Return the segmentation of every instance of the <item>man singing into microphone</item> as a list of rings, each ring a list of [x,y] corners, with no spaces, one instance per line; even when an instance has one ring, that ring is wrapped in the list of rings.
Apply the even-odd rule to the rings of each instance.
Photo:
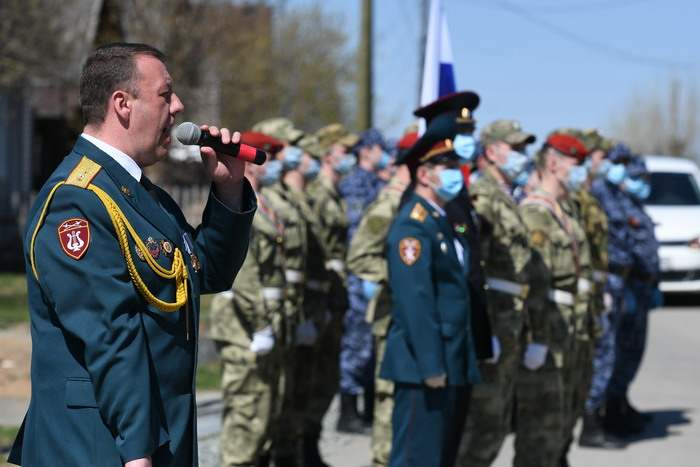
[[[202,162],[213,184],[199,228],[190,227],[173,199],[143,176],[142,169],[166,158],[175,116],[185,108],[174,91],[161,51],[142,44],[112,43],[99,47],[89,56],[83,68],[80,86],[80,101],[86,126],[75,146],[45,184],[29,214],[24,242],[32,333],[32,391],[29,409],[8,461],[25,466],[63,465],[136,466],[197,466],[195,379],[200,294],[228,290],[245,257],[256,198],[244,175],[244,162],[201,147]],[[202,126],[225,144],[239,142],[241,135],[222,128]]]

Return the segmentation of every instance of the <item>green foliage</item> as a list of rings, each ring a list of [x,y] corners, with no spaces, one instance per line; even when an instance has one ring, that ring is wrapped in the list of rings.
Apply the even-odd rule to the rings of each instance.
[[[198,391],[203,390],[219,390],[221,387],[222,373],[221,360],[217,360],[215,361],[204,365],[200,364],[197,368],[197,374],[196,387]]]
[[[27,302],[27,295],[26,276],[23,274],[0,273],[0,328],[5,328],[18,323],[29,321],[29,316]]]
[[[10,426],[0,425],[0,447],[3,451],[7,448],[11,446],[19,430],[19,426]],[[12,464],[5,463],[7,456],[5,455],[0,455],[0,467],[8,467]]]

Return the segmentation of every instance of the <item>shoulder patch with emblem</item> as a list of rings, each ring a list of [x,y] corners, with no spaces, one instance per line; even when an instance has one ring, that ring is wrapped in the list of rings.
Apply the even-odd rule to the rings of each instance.
[[[410,266],[416,263],[420,256],[421,250],[421,242],[417,239],[412,237],[408,237],[402,239],[399,243],[399,253],[402,260],[406,265]]]
[[[381,217],[372,217],[367,220],[367,227],[371,233],[376,234],[387,228],[390,223],[388,219]]]
[[[410,214],[410,218],[416,220],[420,222],[424,222],[428,214],[428,213],[427,209],[423,207],[420,203],[416,203],[413,208]]]
[[[535,229],[531,231],[530,238],[530,245],[535,247],[539,247],[543,245],[547,239],[548,235],[547,231],[543,229]]]
[[[76,260],[80,260],[86,252],[90,243],[90,230],[88,221],[80,218],[72,218],[63,222],[58,226],[57,230],[59,241],[64,252],[70,257]]]

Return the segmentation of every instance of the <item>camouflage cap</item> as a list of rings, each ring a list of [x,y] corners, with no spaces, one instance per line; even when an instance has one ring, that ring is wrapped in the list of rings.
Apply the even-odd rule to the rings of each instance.
[[[523,132],[519,122],[516,120],[498,120],[488,125],[481,131],[480,140],[483,146],[490,144],[496,141],[502,141],[511,145],[515,145],[525,143],[534,143],[536,139],[535,135]]]
[[[370,147],[376,144],[383,148],[384,150],[388,150],[388,146],[385,140],[380,132],[374,128],[370,128],[360,133],[359,137],[359,141],[357,145],[358,148],[366,147]]]
[[[349,132],[339,123],[333,123],[318,130],[315,135],[318,139],[320,144],[329,149],[333,144],[338,143],[349,148],[357,145],[359,141],[359,137],[355,134]]]
[[[619,163],[627,163],[631,159],[633,155],[628,145],[622,142],[617,142],[614,147],[610,149],[608,153],[608,157],[610,161],[616,164]]]
[[[327,149],[319,143],[319,139],[315,136],[310,134],[307,134],[297,141],[297,146],[305,152],[315,158],[321,158],[327,153]]]
[[[638,177],[642,177],[646,176],[650,174],[646,166],[644,159],[640,156],[636,155],[632,155],[629,162],[627,166],[627,175],[632,178]]]
[[[270,118],[257,123],[253,126],[252,131],[263,133],[283,142],[293,144],[303,136],[304,132],[294,127],[294,124],[288,119],[280,117]]]

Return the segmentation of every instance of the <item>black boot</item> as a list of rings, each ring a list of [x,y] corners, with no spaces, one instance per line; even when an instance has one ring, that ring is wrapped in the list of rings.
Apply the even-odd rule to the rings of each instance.
[[[373,384],[370,388],[366,388],[363,394],[363,401],[364,401],[362,418],[365,426],[371,428],[372,426],[374,415],[374,409],[375,395],[374,388]]]
[[[605,410],[605,416],[603,420],[603,426],[606,430],[619,436],[625,436],[640,433],[644,430],[646,424],[641,417],[636,417],[629,412],[624,396],[617,396],[607,400]]]
[[[592,447],[608,449],[619,449],[627,446],[627,441],[604,430],[601,422],[601,418],[597,410],[589,411],[587,408],[583,415],[583,428],[579,440],[579,445],[585,447]]]
[[[295,456],[291,456],[276,456],[274,459],[274,467],[300,467],[296,460]]]
[[[570,447],[570,442],[572,441],[568,441],[566,445],[562,454],[561,455],[556,467],[570,467],[569,463],[568,462],[568,454]]]
[[[270,454],[266,454],[260,456],[256,465],[258,467],[269,467],[270,465],[271,458]]]
[[[341,399],[340,416],[337,425],[337,431],[341,432],[361,434],[369,434],[372,432],[363,424],[363,419],[359,416],[357,408],[357,395],[341,394]]]
[[[318,447],[318,438],[305,436],[302,440],[302,463],[303,467],[330,467],[322,459]]]
[[[636,408],[631,405],[626,395],[625,394],[624,400],[628,413],[634,418],[640,419],[645,423],[649,423],[653,420],[653,416],[651,414],[639,412]]]

